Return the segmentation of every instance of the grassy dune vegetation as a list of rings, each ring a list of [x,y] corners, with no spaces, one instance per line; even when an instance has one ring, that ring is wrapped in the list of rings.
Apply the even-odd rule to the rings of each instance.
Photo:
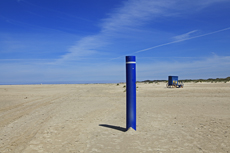
[[[230,77],[225,77],[227,78],[218,78],[212,79],[214,78],[204,79],[193,79],[195,80],[191,79],[179,80],[179,82],[184,82],[182,83],[191,82],[196,82],[194,83],[203,82],[209,82],[213,83],[222,82],[226,83],[230,81]],[[151,83],[166,82],[167,84],[168,80],[144,80],[146,81],[141,81],[139,82]]]

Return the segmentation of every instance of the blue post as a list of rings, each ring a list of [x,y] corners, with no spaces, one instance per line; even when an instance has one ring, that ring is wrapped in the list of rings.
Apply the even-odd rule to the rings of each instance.
[[[135,56],[126,56],[126,130],[128,130],[131,126],[135,131],[136,129],[136,65]]]

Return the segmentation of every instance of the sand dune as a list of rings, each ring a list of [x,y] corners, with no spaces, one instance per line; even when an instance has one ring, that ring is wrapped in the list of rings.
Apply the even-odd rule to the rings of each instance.
[[[215,152],[221,152],[226,153],[230,151],[230,83],[186,83],[184,89],[171,89],[165,88],[165,83],[151,84],[138,83],[137,100],[137,131],[129,131],[125,132],[126,122],[125,116],[126,104],[126,94],[123,89],[124,84],[90,84],[68,85],[0,85],[0,153],[17,152],[29,153],[44,152],[50,153],[77,152],[114,152],[125,153],[130,152],[134,153],[147,152],[187,152],[185,153],[204,152],[208,153]]]

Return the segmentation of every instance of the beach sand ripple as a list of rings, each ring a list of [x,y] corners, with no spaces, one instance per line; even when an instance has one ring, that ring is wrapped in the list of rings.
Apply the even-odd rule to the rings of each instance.
[[[165,83],[151,84],[137,83],[138,88],[137,95],[137,131],[130,129],[126,132],[126,94],[123,89],[124,84],[95,84],[63,85],[0,85],[0,153],[16,152],[31,153],[41,152],[48,153],[53,152],[57,153],[70,152],[116,152],[125,153],[130,152],[134,153],[145,152],[184,152],[188,153],[201,152],[213,153],[220,152],[226,153],[230,151],[230,83],[186,83],[184,89],[169,89],[165,87]]]

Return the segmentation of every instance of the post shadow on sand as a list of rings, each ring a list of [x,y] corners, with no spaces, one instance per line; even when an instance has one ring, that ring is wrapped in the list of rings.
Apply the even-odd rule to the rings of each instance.
[[[126,132],[126,128],[125,128],[118,126],[111,125],[105,124],[99,124],[99,126],[103,126],[104,127],[113,129],[118,130],[124,132]]]

